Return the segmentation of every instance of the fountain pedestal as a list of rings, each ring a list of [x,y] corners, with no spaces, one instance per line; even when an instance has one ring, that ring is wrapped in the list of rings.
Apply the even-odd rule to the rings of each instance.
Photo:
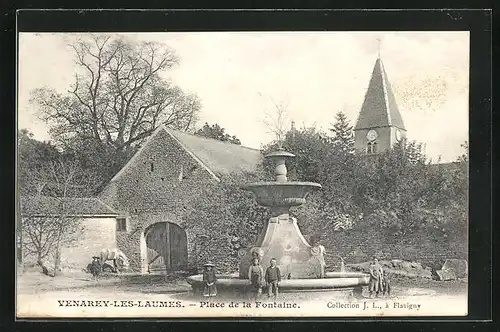
[[[321,188],[320,184],[309,182],[288,182],[285,158],[295,157],[293,154],[283,151],[276,151],[265,156],[275,160],[275,182],[259,182],[247,185],[246,189],[251,191],[255,194],[257,203],[270,208],[272,216],[267,222],[255,246],[246,251],[241,252],[241,260],[239,268],[240,278],[248,278],[248,270],[254,257],[258,257],[264,268],[270,265],[271,258],[275,258],[282,274],[282,279],[301,279],[320,278],[324,277],[324,264],[323,254],[324,250],[323,246],[313,247],[306,242],[297,225],[297,220],[289,215],[289,211],[292,206],[298,206],[305,203],[305,198],[310,190]]]
[[[253,247],[244,254],[240,262],[239,271],[240,278],[249,278],[248,273],[251,262],[254,257],[258,257],[264,269],[270,265],[271,258],[276,258],[278,267],[279,267],[282,275],[282,279],[299,279],[320,278],[324,277],[324,269],[325,265],[323,255],[324,250],[321,246],[317,247],[313,247],[309,245],[302,235],[298,227],[296,219],[286,214],[281,214],[268,220],[264,231],[254,247]]]

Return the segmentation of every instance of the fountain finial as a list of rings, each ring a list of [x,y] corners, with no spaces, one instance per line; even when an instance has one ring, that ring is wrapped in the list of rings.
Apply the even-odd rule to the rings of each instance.
[[[275,168],[274,173],[276,182],[287,182],[287,174],[286,161],[285,163],[286,158],[291,158],[295,157],[295,155],[286,151],[281,147],[276,150],[264,156],[267,158],[272,159],[275,163]]]

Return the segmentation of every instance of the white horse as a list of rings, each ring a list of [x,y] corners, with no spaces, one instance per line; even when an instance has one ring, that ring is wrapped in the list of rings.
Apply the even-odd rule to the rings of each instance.
[[[113,267],[115,268],[116,272],[118,272],[123,269],[125,269],[125,270],[129,268],[129,261],[125,254],[119,249],[118,248],[114,248],[112,249],[108,248],[106,249],[102,249],[100,253],[100,259],[101,267],[103,267],[105,262],[112,260],[113,262]]]

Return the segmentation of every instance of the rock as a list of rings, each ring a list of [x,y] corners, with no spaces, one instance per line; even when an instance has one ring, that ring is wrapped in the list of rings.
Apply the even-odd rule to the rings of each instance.
[[[400,268],[404,270],[408,271],[412,270],[411,264],[409,262],[403,261],[401,264]]]
[[[397,268],[401,267],[403,261],[399,259],[395,259],[391,260],[391,263],[393,267]]]
[[[453,271],[457,278],[466,278],[468,274],[468,268],[467,261],[463,259],[447,259],[442,267],[442,270],[448,270]]]
[[[437,274],[440,281],[455,280],[457,279],[457,277],[453,270],[449,270],[443,269],[445,270],[440,270],[436,271]]]
[[[419,263],[415,262],[411,262],[410,264],[411,268],[416,269],[422,269],[422,265]]]

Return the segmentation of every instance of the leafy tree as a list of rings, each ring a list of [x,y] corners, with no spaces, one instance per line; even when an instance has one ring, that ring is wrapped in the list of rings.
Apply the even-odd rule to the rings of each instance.
[[[274,141],[263,148],[263,153],[266,154],[281,148],[289,152],[293,153],[296,157],[287,161],[288,176],[290,180],[303,181],[319,181],[322,168],[324,164],[329,147],[324,134],[318,131],[314,127],[304,128],[287,131],[282,142]],[[264,160],[264,167],[267,177],[273,177],[274,165],[270,160]]]
[[[38,110],[42,118],[50,124],[50,134],[64,146],[70,145],[74,150],[86,152],[86,162],[91,163],[97,174],[104,174],[103,182],[119,169],[141,143],[161,124],[184,130],[192,128],[195,124],[201,104],[197,96],[185,94],[182,90],[163,78],[164,74],[180,61],[173,50],[164,45],[151,42],[136,43],[123,37],[93,36],[79,40],[71,44],[77,69],[73,83],[64,94],[48,88],[40,88],[31,92],[31,102]]]
[[[205,123],[203,127],[197,131],[196,130],[195,135],[216,139],[225,142],[227,142],[238,145],[241,145],[241,141],[235,136],[234,135],[232,136],[226,133],[225,134],[225,129],[219,126],[218,124],[214,124],[210,126],[208,123]]]
[[[347,153],[354,153],[355,148],[354,143],[354,136],[353,127],[350,123],[346,116],[343,112],[339,111],[336,115],[335,122],[330,130],[333,134],[331,141],[334,149],[338,149]]]

